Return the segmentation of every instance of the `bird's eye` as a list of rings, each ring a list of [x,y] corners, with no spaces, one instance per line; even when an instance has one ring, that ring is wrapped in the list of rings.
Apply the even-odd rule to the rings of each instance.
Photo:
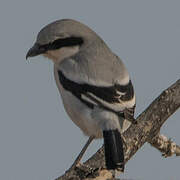
[[[45,52],[49,50],[54,50],[64,47],[79,46],[81,46],[83,43],[83,39],[79,37],[67,37],[69,38],[58,39],[53,42],[52,42],[48,44],[43,45],[39,45],[39,49],[41,52]]]
[[[58,49],[62,47],[78,46],[81,46],[83,43],[83,39],[79,37],[70,37],[66,38],[60,39],[55,40],[52,44],[51,42],[50,48],[53,49]]]
[[[40,46],[39,47],[39,51],[43,52],[44,54],[48,49],[48,45],[42,45]]]

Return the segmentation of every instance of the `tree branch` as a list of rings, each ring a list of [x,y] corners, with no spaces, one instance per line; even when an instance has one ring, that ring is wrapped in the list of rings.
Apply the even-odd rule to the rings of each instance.
[[[140,114],[137,120],[138,123],[134,125],[134,124],[125,132],[123,134],[126,144],[124,147],[125,157],[125,163],[139,150],[146,141],[150,143],[164,154],[165,157],[170,155],[175,154],[179,156],[180,152],[180,148],[170,140],[159,134],[160,129],[164,123],[180,106],[180,78],[179,80],[162,93],[158,98],[156,98],[144,112]],[[104,154],[104,149],[102,146],[92,157],[83,164],[73,170],[72,169],[68,171],[62,176],[56,180],[63,180],[70,179],[77,180],[93,178],[97,178],[105,179],[110,178],[114,172],[110,173],[110,171],[102,170],[105,169]]]
[[[159,136],[154,137],[149,143],[154,147],[160,151],[165,158],[168,157],[169,157],[175,154],[176,156],[180,156],[180,146],[179,146],[174,142],[170,139],[169,140],[166,136],[162,135],[157,135]]]

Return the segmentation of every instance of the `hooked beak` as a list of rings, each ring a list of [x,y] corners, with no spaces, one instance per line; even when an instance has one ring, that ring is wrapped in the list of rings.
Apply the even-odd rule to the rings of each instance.
[[[46,52],[46,49],[39,45],[40,44],[35,43],[33,47],[29,49],[29,50],[26,55],[26,59],[30,57],[32,57],[42,54]]]

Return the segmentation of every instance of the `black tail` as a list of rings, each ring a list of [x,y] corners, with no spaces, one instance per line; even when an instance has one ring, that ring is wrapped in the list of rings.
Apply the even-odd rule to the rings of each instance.
[[[104,142],[105,152],[105,157],[106,165],[107,169],[116,169],[122,171],[124,171],[124,158],[123,145],[120,132],[116,129],[117,130],[109,130],[103,131]]]

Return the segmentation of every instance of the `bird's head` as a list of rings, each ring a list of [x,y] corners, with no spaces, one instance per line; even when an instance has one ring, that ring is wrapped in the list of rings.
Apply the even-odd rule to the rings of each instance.
[[[49,58],[50,59],[55,63],[59,62],[65,58],[66,58],[70,57],[78,52],[84,47],[91,43],[95,39],[97,39],[97,34],[85,25],[78,22],[74,20],[68,19],[62,19],[64,20],[59,20],[52,23],[46,26],[39,32],[35,43],[31,49],[27,52],[26,58],[33,57],[38,55],[42,55]]]

